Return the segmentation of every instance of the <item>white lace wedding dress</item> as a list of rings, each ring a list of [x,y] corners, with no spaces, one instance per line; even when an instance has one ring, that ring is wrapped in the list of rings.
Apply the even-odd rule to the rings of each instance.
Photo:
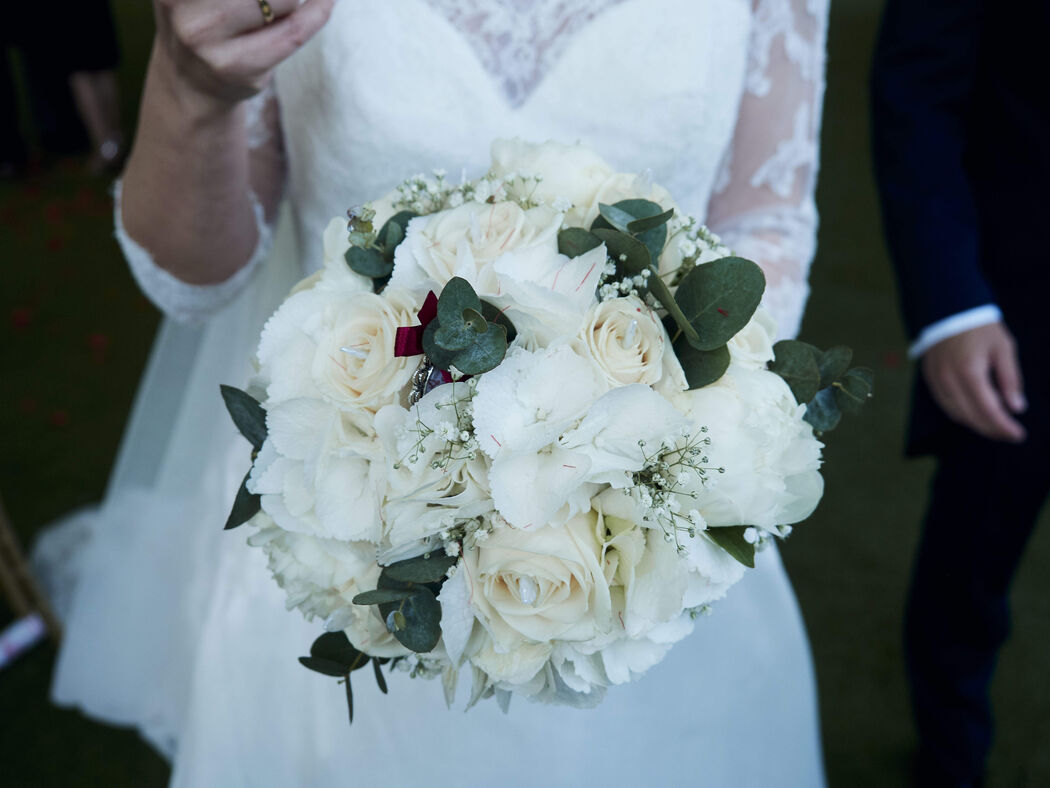
[[[391,674],[389,696],[380,695],[370,675],[355,673],[355,724],[348,728],[341,687],[296,663],[322,628],[285,609],[283,594],[269,577],[262,552],[245,546],[245,532],[220,530],[249,454],[221,408],[218,383],[244,383],[259,325],[294,280],[319,266],[321,231],[331,216],[386,192],[405,176],[436,167],[484,172],[490,140],[502,136],[585,142],[623,172],[646,170],[741,254],[762,264],[769,282],[767,301],[786,336],[798,330],[815,234],[814,188],[828,0],[340,0],[326,29],[276,72],[276,100],[258,99],[249,112],[253,146],[286,155],[288,214],[268,255],[269,230],[263,223],[259,250],[245,271],[218,287],[189,287],[170,277],[117,226],[134,273],[156,303],[173,317],[212,317],[203,329],[164,321],[104,504],[49,537],[36,556],[55,584],[77,576],[53,697],[104,720],[135,725],[172,760],[176,786],[656,785],[821,786],[823,782],[814,678],[801,616],[777,553],[767,549],[754,570],[642,681],[612,689],[597,710],[580,710],[515,701],[506,715],[488,701],[467,712],[446,710],[440,684]],[[72,562],[57,556],[77,525],[90,539]]]

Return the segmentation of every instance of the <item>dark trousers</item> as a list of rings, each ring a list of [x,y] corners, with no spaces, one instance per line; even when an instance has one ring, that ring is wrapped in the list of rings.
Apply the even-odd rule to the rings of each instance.
[[[1009,445],[988,441],[961,431],[941,451],[914,573],[906,617],[906,662],[914,712],[920,735],[922,760],[937,771],[958,779],[975,779],[982,773],[993,734],[989,689],[999,650],[1010,632],[1009,590],[1026,544],[1050,488],[1050,439],[1038,428],[1024,445]]]

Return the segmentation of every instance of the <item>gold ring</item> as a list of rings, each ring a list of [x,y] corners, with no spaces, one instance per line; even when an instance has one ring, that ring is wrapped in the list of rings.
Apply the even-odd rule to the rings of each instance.
[[[276,19],[272,8],[268,0],[257,0],[258,5],[263,17],[264,24],[270,24]]]

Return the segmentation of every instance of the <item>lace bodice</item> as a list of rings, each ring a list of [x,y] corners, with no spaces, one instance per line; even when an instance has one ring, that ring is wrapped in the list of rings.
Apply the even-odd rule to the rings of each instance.
[[[253,102],[250,139],[260,146],[283,145],[287,159],[288,193],[295,216],[304,273],[319,266],[321,229],[347,207],[382,195],[406,175],[439,167],[484,171],[489,141],[499,136],[586,142],[621,171],[652,171],[653,179],[669,188],[686,211],[706,220],[738,253],[757,261],[768,274],[767,302],[786,336],[796,333],[807,291],[806,278],[814,249],[817,217],[814,204],[828,0],[405,0],[340,0],[325,30],[277,70],[276,89],[281,129],[266,124],[265,95]],[[197,316],[233,295],[242,283],[234,280],[209,288],[193,287],[155,274],[147,254],[124,237],[125,249],[143,287],[163,309],[178,316]]]

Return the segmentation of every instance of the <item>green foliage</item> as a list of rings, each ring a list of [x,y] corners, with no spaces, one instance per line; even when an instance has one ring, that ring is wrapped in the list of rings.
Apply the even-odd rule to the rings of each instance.
[[[350,240],[351,245],[344,256],[349,267],[356,273],[372,279],[374,292],[381,292],[393,271],[394,258],[397,246],[404,240],[408,223],[416,216],[412,211],[401,211],[387,220],[379,231],[373,235],[371,221],[354,223],[354,217],[351,218]]]
[[[353,698],[350,674],[364,667],[371,661],[377,682],[382,692],[387,694],[387,687],[380,666],[390,660],[370,657],[352,645],[344,632],[328,632],[317,638],[311,647],[310,656],[298,658],[301,664],[311,670],[324,675],[342,679],[345,684],[349,721],[353,723]]]
[[[723,549],[732,557],[749,568],[755,568],[755,545],[748,542],[744,536],[749,526],[731,526],[727,527],[710,527],[702,533],[715,544]]]
[[[575,258],[601,245],[601,240],[596,235],[581,228],[570,227],[560,231],[558,235],[558,252],[570,258]]]
[[[667,223],[673,215],[673,210],[664,211],[660,205],[652,201],[641,199],[627,199],[613,205],[599,204],[600,215],[591,226],[592,233],[598,229],[614,229],[624,234],[637,238],[647,249],[654,264],[658,263],[659,259],[667,240]]]
[[[853,414],[858,413],[866,402],[873,396],[874,375],[871,369],[864,367],[858,367],[849,370],[839,378],[839,380],[831,384],[836,404],[842,411]]]
[[[261,496],[250,492],[246,489],[251,472],[250,468],[237,492],[231,511],[223,529],[228,530],[238,527],[246,522],[261,510]]]
[[[448,370],[452,367],[467,375],[477,375],[495,368],[504,358],[508,345],[508,326],[513,330],[509,320],[501,315],[491,322],[485,315],[486,307],[466,280],[455,276],[445,285],[439,298],[436,318],[429,323],[423,334],[422,345],[431,362],[440,369]],[[490,314],[496,309],[489,304],[488,310]]]
[[[240,432],[251,444],[255,451],[260,450],[267,434],[264,410],[258,401],[244,391],[228,385],[220,385],[220,390],[226,407],[232,419]]]
[[[428,653],[436,646],[441,636],[441,608],[437,598],[448,571],[459,559],[442,551],[437,551],[401,561],[383,568],[377,583],[378,589],[358,594],[353,601],[356,605],[378,605],[379,613],[389,630],[402,645],[416,653]]]
[[[457,563],[458,558],[447,554],[442,551],[428,553],[418,557],[397,562],[385,568],[384,572],[389,578],[406,583],[439,583],[444,579],[448,570]]]
[[[675,299],[685,320],[695,330],[698,338],[689,342],[699,350],[713,350],[725,344],[748,323],[760,303],[765,286],[765,278],[760,268],[753,262],[737,257],[728,257],[697,266],[688,272],[679,284]]]
[[[730,363],[730,356],[727,344],[710,351],[698,350],[690,344],[684,335],[674,341],[673,348],[686,377],[688,385],[690,390],[701,388],[718,380],[725,373]]]
[[[265,441],[267,434],[265,412],[260,403],[244,391],[228,385],[220,385],[220,391],[227,409],[237,428],[253,447],[252,462]],[[259,512],[261,505],[261,497],[248,491],[247,486],[251,467],[238,490],[230,513],[224,526],[224,530],[230,530],[243,524]]]
[[[768,368],[782,377],[788,384],[797,402],[808,405],[804,419],[810,423],[817,434],[829,432],[839,425],[843,413],[857,414],[873,395],[873,372],[865,367],[850,368],[853,354],[847,346],[836,346],[824,352],[809,343],[793,340],[782,340],[774,346],[775,358]]]
[[[774,345],[775,358],[769,365],[769,369],[782,377],[789,386],[798,404],[807,403],[815,397],[820,387],[821,376],[818,361],[818,351],[809,344],[795,340],[781,340]]]

